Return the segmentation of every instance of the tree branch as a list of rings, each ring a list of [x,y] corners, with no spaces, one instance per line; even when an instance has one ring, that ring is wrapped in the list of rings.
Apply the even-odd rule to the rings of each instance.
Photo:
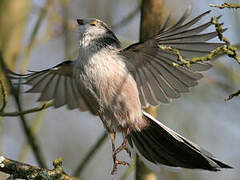
[[[19,112],[21,111],[13,112],[1,112],[0,110],[0,116],[12,116],[10,117],[14,116],[18,116],[27,114],[41,111],[50,107],[53,105],[53,102],[48,102],[50,103],[46,103],[38,107],[36,107],[23,111]]]
[[[139,5],[142,3],[138,3],[140,4],[131,12],[125,17],[119,21],[119,22],[112,26],[112,29],[115,30],[123,27],[135,17],[139,11],[141,6]]]
[[[47,0],[40,12],[40,14],[34,27],[32,32],[30,36],[30,41],[26,48],[25,53],[25,58],[23,62],[22,70],[22,74],[23,73],[29,61],[30,55],[31,52],[35,42],[36,36],[38,32],[39,28],[45,17],[47,13],[48,9],[53,1],[54,0]]]
[[[49,179],[66,180],[81,180],[78,178],[76,178],[68,175],[63,171],[62,166],[62,159],[60,158],[53,161],[54,170],[51,170],[34,166],[20,162],[12,160],[2,156],[0,156],[0,171],[6,173],[11,175],[9,176],[13,179],[18,178],[29,180],[42,179],[51,180]]]
[[[237,92],[230,94],[228,98],[225,99],[225,101],[231,100],[232,98],[240,95],[240,90],[237,91]]]
[[[21,123],[23,127],[24,131],[24,132],[31,147],[33,151],[35,157],[37,161],[41,167],[46,167],[46,164],[41,150],[37,140],[33,133],[32,133],[31,129],[26,120],[24,115],[22,114],[19,115],[19,116],[22,123]],[[6,73],[7,68],[4,62],[1,51],[0,53],[0,66],[6,79],[8,85],[11,93],[16,103],[17,108],[19,112],[22,112],[22,108],[18,91],[13,87],[12,83],[7,76],[7,71]]]
[[[0,91],[2,98],[1,96],[2,102],[2,106],[0,108],[0,115],[2,113],[6,106],[7,102],[6,98],[7,94],[3,83],[1,79],[0,80]]]
[[[140,28],[141,26],[140,33],[140,41],[143,41],[157,34],[161,28],[161,26],[159,26],[164,24],[164,15],[165,17],[164,9],[164,5],[165,1],[163,0],[143,0],[141,4],[141,23]],[[150,169],[146,166],[137,154],[136,157],[136,180],[153,180],[157,179],[157,177],[155,173]],[[157,115],[157,109],[156,107],[152,107],[150,106],[145,110],[149,113],[154,117],[158,116]]]
[[[240,57],[237,50],[237,47],[231,45],[230,41],[225,37],[223,35],[223,30],[222,26],[223,24],[218,23],[218,21],[216,17],[214,17],[211,19],[211,23],[215,25],[216,30],[218,34],[219,40],[224,42],[226,44],[222,46],[215,49],[217,50],[211,52],[205,56],[201,57],[193,57],[192,59],[188,60],[184,59],[180,53],[178,49],[173,48],[169,46],[158,46],[163,50],[167,50],[173,52],[176,56],[177,54],[178,59],[181,63],[182,64],[174,63],[172,64],[175,66],[185,66],[189,67],[190,65],[200,61],[206,61],[211,60],[214,56],[225,54],[232,58],[234,58],[240,65]]]
[[[224,3],[220,5],[215,5],[211,4],[208,6],[213,7],[215,7],[220,9],[229,8],[236,8],[234,9],[240,8],[240,4],[234,4]]]
[[[182,64],[174,63],[173,62],[173,66],[184,66],[189,67],[190,65],[200,61],[207,61],[213,59],[213,57],[217,56],[218,55],[223,55],[225,54],[232,58],[234,58],[240,65],[240,57],[238,53],[238,47],[236,46],[231,45],[231,43],[227,38],[223,36],[223,31],[222,24],[219,23],[217,18],[215,17],[214,16],[211,20],[211,23],[215,25],[216,31],[218,34],[218,36],[219,40],[224,42],[226,44],[222,46],[215,49],[217,50],[211,52],[205,56],[201,57],[193,57],[193,58],[189,60],[185,60],[180,53],[178,49],[175,49],[169,46],[159,46],[159,48],[163,50],[167,50],[173,52],[176,56],[177,54],[178,59],[181,63]],[[238,91],[232,94],[230,94],[228,98],[227,98],[223,100],[227,101],[235,97],[240,95],[240,90],[238,90]]]
[[[82,161],[81,161],[76,170],[73,174],[75,176],[79,177],[81,173],[86,166],[92,158],[96,153],[98,149],[102,146],[106,139],[107,139],[108,135],[106,132],[104,132],[99,139],[98,139],[96,144],[92,146],[92,147],[88,153]]]

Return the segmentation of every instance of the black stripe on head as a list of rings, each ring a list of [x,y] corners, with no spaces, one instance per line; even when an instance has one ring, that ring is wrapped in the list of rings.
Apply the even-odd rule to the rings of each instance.
[[[111,48],[111,46],[116,48],[120,48],[121,47],[120,42],[115,36],[103,36],[105,37],[101,37],[94,40],[95,42],[96,40],[97,45],[102,47],[106,47],[110,46]]]
[[[120,48],[121,44],[120,46],[121,43],[120,42],[113,32],[109,29],[107,29],[107,34],[106,32],[107,36],[105,37],[107,44],[111,43],[113,46],[115,43],[115,47]]]
[[[105,44],[108,45],[114,46],[118,48],[120,48],[120,42],[113,32],[111,31],[110,27],[105,24],[104,22],[100,21],[99,20],[99,24],[106,29],[106,37],[102,37],[104,38],[102,39]]]

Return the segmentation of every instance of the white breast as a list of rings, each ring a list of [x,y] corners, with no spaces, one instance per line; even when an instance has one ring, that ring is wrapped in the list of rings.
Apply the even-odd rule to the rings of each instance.
[[[101,118],[105,126],[112,131],[116,131],[120,129],[128,126],[134,122],[142,117],[141,107],[138,95],[138,92],[135,81],[126,68],[124,62],[120,60],[120,58],[117,53],[104,49],[85,59],[80,60],[81,71],[80,73],[80,81],[84,82],[84,90],[88,97],[87,98],[97,113]]]

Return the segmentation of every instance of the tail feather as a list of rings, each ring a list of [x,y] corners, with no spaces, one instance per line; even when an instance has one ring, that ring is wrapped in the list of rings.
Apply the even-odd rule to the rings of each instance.
[[[217,171],[221,168],[233,168],[215,159],[213,155],[192,142],[183,137],[161,123],[145,112],[144,113],[144,117],[150,121],[150,127],[141,131],[135,131],[130,134],[131,139],[142,156],[143,156],[148,160],[156,164],[164,164],[170,166],[177,167],[181,167],[195,169],[203,169],[213,171]]]

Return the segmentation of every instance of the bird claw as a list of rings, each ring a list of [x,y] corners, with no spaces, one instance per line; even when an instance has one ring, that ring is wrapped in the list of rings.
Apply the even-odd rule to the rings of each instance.
[[[128,162],[124,161],[119,161],[117,158],[117,154],[121,152],[123,150],[125,150],[129,155],[131,158],[131,151],[128,149],[127,144],[127,135],[128,135],[130,131],[128,128],[126,134],[127,134],[124,138],[122,143],[116,150],[115,147],[115,133],[110,133],[110,135],[112,142],[112,148],[113,156],[112,154],[113,160],[113,168],[111,172],[112,177],[116,172],[118,168],[118,165],[123,165],[123,166],[127,165],[130,166],[130,164]]]
[[[120,161],[115,158],[114,161],[113,170],[111,171],[111,175],[113,175],[117,172],[118,166],[119,165],[124,165],[122,166],[128,165],[130,168],[130,164],[128,162],[124,161]]]
[[[111,173],[111,175],[114,175],[117,170],[118,166],[119,165],[123,165],[123,166],[127,165],[130,166],[130,165],[129,163],[125,161],[121,161],[117,160],[116,155],[117,157],[117,154],[121,152],[123,150],[125,150],[129,155],[131,158],[131,153],[129,149],[128,149],[126,145],[126,141],[123,141],[123,142],[117,149],[113,151],[113,159],[114,163],[113,165],[113,169]]]

